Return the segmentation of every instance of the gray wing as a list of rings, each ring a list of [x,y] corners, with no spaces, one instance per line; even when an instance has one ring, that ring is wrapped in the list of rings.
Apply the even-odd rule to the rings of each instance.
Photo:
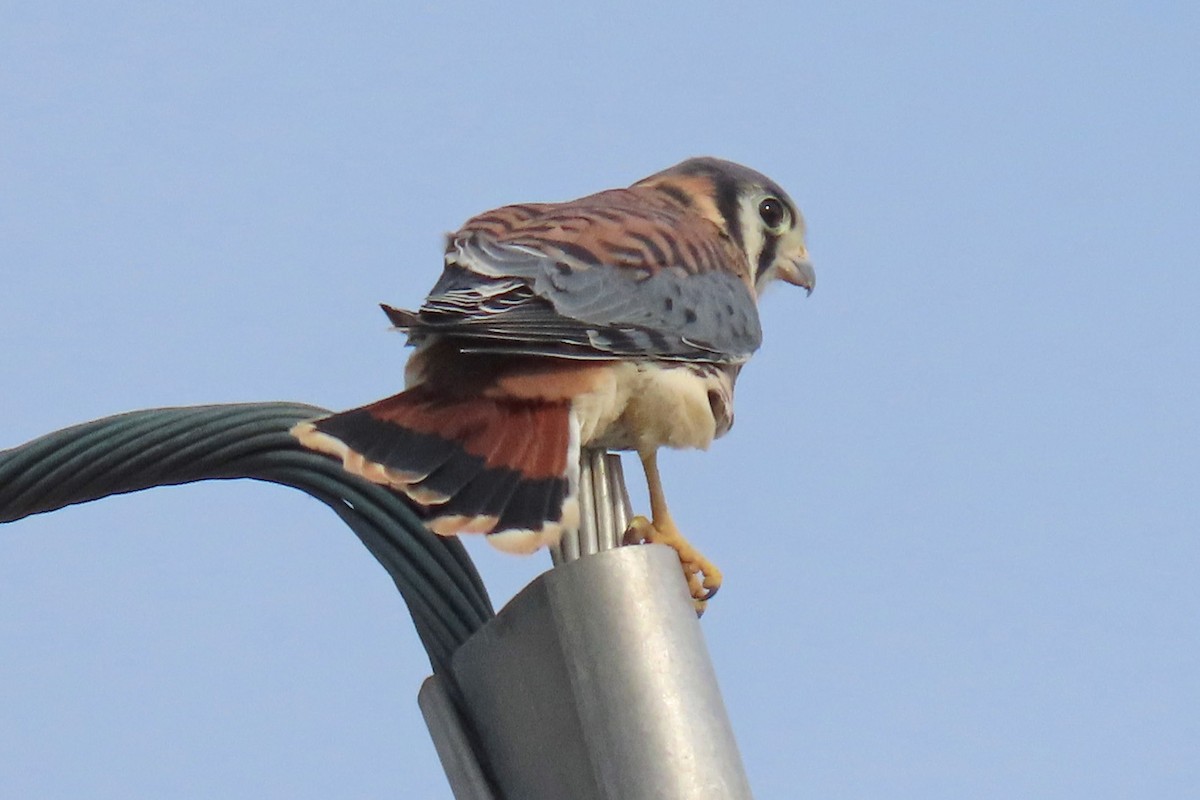
[[[620,267],[565,257],[553,257],[528,246],[497,242],[477,232],[454,241],[444,273],[417,313],[385,308],[396,327],[407,329],[414,344],[433,334],[456,338],[462,351],[481,351],[591,359],[622,357],[734,363],[744,362],[761,344],[761,329],[755,303],[748,288],[735,276],[722,270],[691,274],[679,268]]]

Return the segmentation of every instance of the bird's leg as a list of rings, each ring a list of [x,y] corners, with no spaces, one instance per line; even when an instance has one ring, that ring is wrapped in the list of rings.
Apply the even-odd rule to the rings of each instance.
[[[624,535],[624,544],[655,543],[668,545],[676,551],[680,560],[697,612],[703,613],[707,601],[713,597],[720,587],[722,580],[721,572],[685,539],[674,523],[668,509],[657,465],[656,450],[640,454],[648,486],[651,511],[651,520],[639,515],[632,520]]]

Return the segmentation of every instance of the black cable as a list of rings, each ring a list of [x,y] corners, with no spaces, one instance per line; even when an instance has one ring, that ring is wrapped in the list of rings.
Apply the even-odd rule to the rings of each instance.
[[[391,576],[406,603],[435,672],[445,674],[451,653],[495,614],[480,577],[458,539],[440,537],[429,531],[402,496],[344,471],[335,461],[302,448],[288,432],[294,424],[330,413],[318,407],[293,403],[257,403],[154,409],[131,412],[59,430],[0,453],[0,524],[121,493],[203,480],[249,478],[295,487],[326,504],[348,525]]]

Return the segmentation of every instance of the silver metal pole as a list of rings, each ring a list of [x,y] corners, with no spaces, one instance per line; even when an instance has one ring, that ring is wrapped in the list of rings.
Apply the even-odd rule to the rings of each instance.
[[[445,680],[436,675],[429,677],[423,682],[418,694],[418,703],[456,800],[496,800],[475,752],[468,733],[447,689]]]
[[[500,794],[509,800],[693,800],[697,798],[748,798],[752,797],[695,612],[674,550],[658,545],[615,548],[629,516],[623,483],[614,479],[610,456],[590,454],[585,458],[594,510],[587,537],[600,552],[564,562],[536,579],[454,653],[449,664],[474,736],[436,727],[463,725],[443,694],[439,702],[427,681],[420,702],[458,800],[489,800],[478,762],[485,762]],[[469,741],[476,741],[481,752],[471,752]],[[451,713],[436,713],[440,701]],[[477,784],[461,777],[477,773]]]
[[[624,482],[621,458],[619,454],[598,450],[585,450],[581,456],[580,494],[580,526],[578,530],[565,532],[559,543],[550,549],[553,564],[557,566],[584,556],[620,547],[624,533],[632,516],[631,506]]]

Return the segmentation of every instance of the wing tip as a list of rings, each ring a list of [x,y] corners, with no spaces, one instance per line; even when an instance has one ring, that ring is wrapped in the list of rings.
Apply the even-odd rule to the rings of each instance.
[[[402,330],[407,330],[417,326],[419,323],[419,318],[418,313],[409,310],[396,308],[384,303],[379,304],[394,328]]]

